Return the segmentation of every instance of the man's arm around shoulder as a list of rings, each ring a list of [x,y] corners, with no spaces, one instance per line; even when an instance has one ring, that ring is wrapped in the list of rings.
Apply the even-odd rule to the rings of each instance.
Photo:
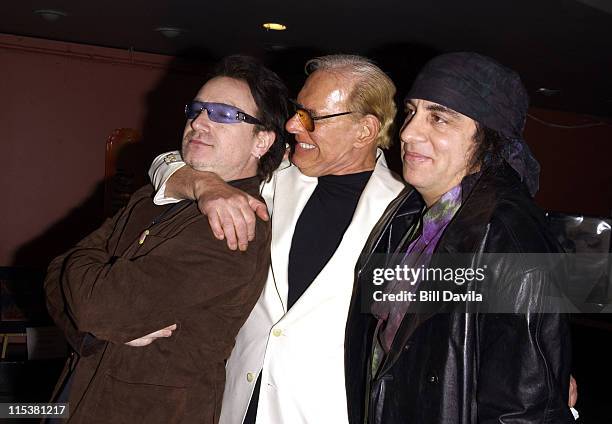
[[[149,171],[149,175],[157,191],[154,200],[156,204],[172,203],[182,199],[197,200],[199,210],[207,217],[211,228],[216,238],[220,240],[226,239],[227,245],[231,250],[239,249],[243,251],[247,249],[249,243],[255,237],[256,216],[264,220],[269,219],[266,205],[248,194],[229,185],[212,172],[197,171],[190,167],[185,165],[178,151],[161,154],[155,158]]]

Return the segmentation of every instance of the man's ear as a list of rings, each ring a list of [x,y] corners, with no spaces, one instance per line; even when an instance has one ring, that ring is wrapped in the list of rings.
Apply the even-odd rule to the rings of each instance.
[[[374,115],[368,114],[359,120],[358,124],[357,135],[357,141],[353,144],[357,148],[361,148],[365,147],[369,145],[375,141],[380,131],[381,125],[379,120]]]
[[[256,141],[253,147],[252,152],[253,156],[260,158],[265,155],[274,142],[276,137],[275,131],[259,131],[256,136]]]

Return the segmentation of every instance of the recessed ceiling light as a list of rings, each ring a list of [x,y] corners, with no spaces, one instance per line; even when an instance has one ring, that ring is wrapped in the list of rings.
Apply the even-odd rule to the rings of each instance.
[[[552,89],[544,87],[542,87],[537,89],[537,93],[541,94],[545,96],[555,96],[560,94],[561,92],[561,90],[556,89]]]
[[[45,9],[40,9],[38,10],[34,10],[33,13],[41,17],[45,20],[49,22],[53,22],[56,21],[61,18],[67,16],[65,12],[57,10]]]
[[[266,29],[269,30],[282,31],[287,29],[286,25],[285,25],[278,23],[265,23],[261,26]]]
[[[164,35],[167,38],[175,38],[184,33],[184,30],[180,28],[176,27],[159,27],[154,30]]]

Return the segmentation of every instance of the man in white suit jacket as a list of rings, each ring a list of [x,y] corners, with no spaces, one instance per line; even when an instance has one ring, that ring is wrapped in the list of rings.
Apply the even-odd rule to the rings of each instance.
[[[388,169],[380,147],[388,147],[391,139],[390,128],[396,112],[394,101],[395,86],[381,70],[366,59],[357,56],[335,55],[313,59],[306,66],[308,77],[295,102],[296,112],[286,124],[287,131],[295,135],[296,145],[290,161],[280,167],[269,182],[262,184],[262,193],[272,221],[271,265],[264,291],[236,339],[236,344],[226,366],[226,383],[220,422],[224,424],[258,423],[263,424],[287,423],[340,424],[348,422],[345,384],[344,346],[347,312],[353,291],[354,269],[359,253],[369,234],[387,206],[404,187],[404,183]],[[198,172],[184,166],[177,152],[161,155],[153,162],[150,173],[157,188],[156,203],[169,203],[181,198],[197,199],[201,210],[207,214],[213,230],[219,238],[225,237],[230,248],[244,250],[255,235],[251,231],[256,214],[266,216],[266,208],[247,195],[227,186],[213,174]]]

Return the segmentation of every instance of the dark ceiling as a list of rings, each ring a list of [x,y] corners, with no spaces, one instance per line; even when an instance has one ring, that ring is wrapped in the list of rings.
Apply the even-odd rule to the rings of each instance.
[[[612,117],[612,3],[607,0],[548,0],[402,1],[381,0],[327,1],[320,0],[292,1],[262,0],[257,1],[151,0],[98,1],[68,0],[5,0],[0,3],[0,32],[12,34],[188,57],[197,54],[201,61],[236,52],[255,54],[295,75],[301,75],[304,59],[316,54],[338,52],[360,53],[372,57],[397,81],[399,91],[405,91],[419,66],[435,53],[445,51],[471,50],[492,56],[521,74],[531,94],[533,105]],[[47,22],[32,12],[39,9],[55,9],[65,12],[66,16],[54,22]],[[154,30],[159,27],[178,27],[186,32],[170,40]],[[270,21],[284,22],[289,28],[283,32],[262,30],[261,23]],[[542,87],[557,91],[556,95],[546,96],[536,91]]]

